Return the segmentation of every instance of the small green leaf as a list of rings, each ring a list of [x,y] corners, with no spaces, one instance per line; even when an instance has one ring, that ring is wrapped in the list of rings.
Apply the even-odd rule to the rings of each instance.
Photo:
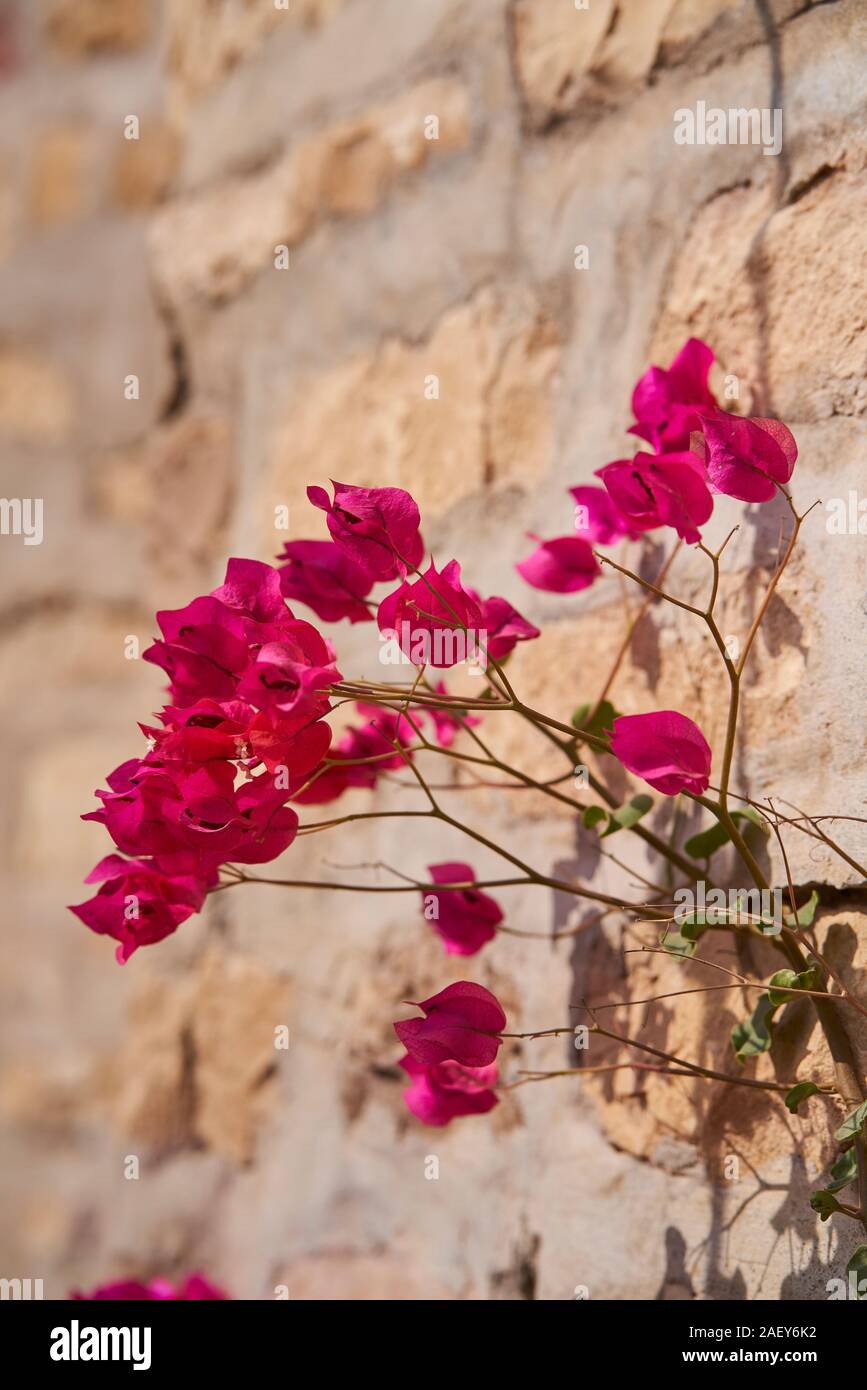
[[[855,1250],[846,1267],[846,1271],[850,1284],[854,1284],[855,1292],[854,1298],[858,1301],[867,1300],[867,1245],[860,1245]]]
[[[802,928],[812,926],[816,910],[819,904],[819,895],[814,889],[807,902],[798,908],[794,919],[790,911],[784,915],[786,924],[790,926],[795,925]]]
[[[770,834],[770,827],[768,823],[758,810],[752,807],[747,807],[742,810],[732,812],[733,819],[745,819],[749,821],[761,831],[766,836]]]
[[[768,996],[775,1009],[798,997],[790,993],[791,989],[809,990],[815,986],[815,973],[813,968],[799,974],[789,969],[777,971],[772,977],[769,983]]]
[[[819,1089],[812,1081],[798,1083],[788,1091],[785,1097],[785,1103],[787,1107],[793,1114],[798,1112],[799,1106],[810,1097],[819,1093]]]
[[[831,1192],[841,1191],[858,1177],[858,1164],[856,1151],[854,1146],[841,1155],[830,1168],[830,1172],[832,1181],[827,1184],[827,1190]]]
[[[664,950],[673,955],[688,958],[695,956],[697,944],[696,939],[689,939],[679,931],[667,930],[660,938],[660,943]]]
[[[593,714],[595,704],[585,704],[576,709],[571,718],[572,724],[581,731],[600,737],[608,737],[612,728],[614,720],[621,715],[607,699],[601,701]],[[585,724],[591,714],[592,718]]]
[[[684,845],[684,852],[693,859],[703,859],[708,858],[718,849],[729,841],[729,833],[721,823],[716,822],[711,828],[696,834],[686,841]]]
[[[594,828],[600,821],[606,820],[608,814],[602,807],[595,805],[591,805],[585,809],[582,819],[585,828],[590,829]]]
[[[646,794],[637,794],[629,802],[610,813],[608,826],[602,833],[601,838],[606,837],[624,828],[630,828],[641,820],[653,806],[653,798]]]
[[[824,1222],[828,1220],[832,1214],[840,1209],[840,1205],[837,1200],[829,1190],[824,1189],[811,1193],[810,1202],[812,1209],[820,1215],[820,1219]]]
[[[771,1043],[770,1025],[775,1009],[767,994],[762,994],[759,999],[750,1018],[743,1022],[736,1024],[732,1031],[732,1043],[738,1060],[743,1063],[750,1057],[769,1051]]]
[[[718,821],[707,830],[698,833],[690,838],[684,845],[685,852],[692,858],[701,859],[708,858],[730,840],[728,830]],[[757,811],[752,808],[731,812],[734,821],[745,820],[758,827],[765,835],[770,833],[770,828]]]
[[[834,1138],[847,1148],[852,1146],[867,1122],[867,1099],[847,1116],[843,1123],[834,1134]]]

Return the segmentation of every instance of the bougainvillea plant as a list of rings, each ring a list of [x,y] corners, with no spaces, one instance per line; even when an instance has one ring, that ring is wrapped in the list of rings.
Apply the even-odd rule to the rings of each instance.
[[[782,960],[769,981],[736,975],[723,987],[757,992],[754,1014],[734,1029],[732,1068],[719,1073],[603,1027],[587,1004],[585,1029],[618,1042],[624,1059],[615,1065],[776,1092],[793,1113],[818,1093],[835,1097],[842,1122],[836,1132],[841,1154],[812,1203],[824,1221],[834,1214],[867,1226],[867,1102],[849,1031],[853,1012],[867,1009],[818,949],[812,930],[817,896],[800,903],[790,878],[783,837],[796,831],[822,841],[858,871],[867,872],[825,829],[826,818],[782,814],[773,803],[742,796],[731,787],[743,673],[764,617],[805,522],[788,487],[798,455],[794,437],[780,421],[740,417],[721,408],[708,385],[713,352],[690,338],[667,369],[653,367],[638,381],[632,400],[637,452],[598,468],[600,483],[573,487],[573,533],[538,542],[515,567],[529,585],[558,595],[597,584],[608,566],[647,592],[596,700],[565,719],[524,703],[506,671],[512,649],[541,635],[505,598],[468,587],[458,561],[427,557],[418,506],[408,492],[395,487],[310,486],[307,498],[325,517],[327,537],[289,541],[275,566],[252,559],[230,558],[222,585],[179,609],[156,614],[161,635],[143,655],[167,673],[169,699],[153,723],[141,725],[147,748],[111,773],[89,818],[104,825],[116,847],[88,876],[96,893],[72,910],[90,929],[115,939],[120,963],[175,932],[215,892],[263,878],[255,869],[280,857],[298,838],[367,817],[428,817],[503,858],[504,877],[483,882],[463,860],[430,865],[426,882],[398,874],[400,884],[314,885],[418,894],[420,911],[450,954],[472,957],[509,929],[505,907],[489,890],[525,883],[547,887],[597,906],[587,925],[608,914],[654,926],[658,950],[701,963],[700,940],[710,930],[746,932],[769,942]],[[507,787],[535,789],[572,808],[588,833],[635,835],[667,865],[668,888],[629,901],[536,869],[448,811],[424,769],[432,756],[453,759]],[[500,1001],[479,984],[466,980],[448,985],[394,1024],[407,1080],[406,1105],[419,1122],[439,1126],[492,1111],[505,1087],[564,1073],[529,1073],[511,1081],[497,1074],[502,1040],[543,1034],[510,1034]],[[724,745],[716,756],[694,720],[678,709],[619,713],[607,699],[636,624],[657,601],[683,609],[710,634],[728,681],[729,705]],[[782,497],[789,520],[778,561],[739,651],[723,638],[716,615],[722,558],[733,531],[716,551],[704,544],[701,529],[727,497],[758,505]],[[814,1007],[834,1061],[834,1085],[760,1080],[741,1071],[749,1059],[773,1047],[772,1016],[801,996]],[[330,641],[289,606],[303,604],[320,622],[378,623],[381,660],[400,661],[406,680],[374,682],[344,676]],[[663,798],[684,797],[709,815],[709,826],[680,845],[657,835],[644,821],[657,799],[644,793],[619,806],[604,777],[612,759]],[[483,726],[507,714],[527,722],[564,757],[564,776],[542,782],[492,753]],[[337,802],[348,789],[371,790],[402,769],[425,809],[376,810],[300,820],[306,806]],[[654,583],[632,572],[604,550],[662,528],[676,533],[672,552]],[[708,560],[708,600],[692,605],[663,588],[674,554],[685,544]],[[711,881],[709,860],[724,844],[731,847],[749,884],[735,902]],[[786,872],[786,884],[772,888],[751,845],[756,831],[775,837]],[[441,675],[463,662],[485,679],[474,698],[450,692]],[[329,716],[351,702],[356,722],[335,737]],[[578,765],[586,774],[587,800],[562,789]],[[867,1257],[862,1243],[849,1264],[860,1271]],[[263,880],[307,887],[307,879]],[[596,773],[580,761],[592,751]]]

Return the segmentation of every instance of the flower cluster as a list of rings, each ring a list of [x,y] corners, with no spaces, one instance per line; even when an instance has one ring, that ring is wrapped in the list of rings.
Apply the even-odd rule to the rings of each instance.
[[[449,747],[458,728],[478,722],[450,708],[402,714],[361,702],[356,706],[364,722],[349,728],[333,746],[328,719],[334,685],[342,680],[331,643],[310,623],[295,616],[286,598],[304,603],[323,621],[372,621],[375,608],[381,631],[393,633],[408,656],[419,665],[450,666],[462,658],[459,639],[470,629],[488,661],[502,661],[516,644],[540,635],[503,597],[484,598],[463,586],[457,561],[419,571],[424,552],[418,508],[408,492],[395,488],[360,488],[335,482],[333,500],[320,488],[308,489],[311,502],[326,513],[331,539],[288,542],[279,568],[247,559],[230,559],[222,586],[181,608],[156,614],[161,636],[142,654],[170,677],[169,700],[153,725],[141,724],[149,749],[108,774],[106,789],[96,792],[102,807],[83,817],[105,825],[117,850],[100,861],[85,881],[99,885],[94,897],[71,909],[91,929],[118,941],[117,959],[124,963],[138,947],[160,941],[201,908],[223,865],[257,865],[277,858],[293,842],[300,822],[292,804],[328,803],[352,787],[373,788],[382,774],[399,767],[419,740],[423,721],[439,746]],[[375,584],[398,582],[378,605],[367,599]],[[440,658],[416,647],[442,635]],[[446,694],[440,681],[432,693]]]
[[[692,337],[682,347],[667,370],[653,366],[638,381],[631,400],[635,421],[628,430],[652,448],[609,463],[595,471],[604,488],[586,486],[569,489],[575,502],[575,535],[540,542],[537,550],[515,568],[534,587],[558,593],[575,592],[592,584],[601,572],[592,548],[596,544],[609,545],[662,526],[672,526],[683,541],[694,545],[713,510],[714,494],[724,494],[748,502],[767,502],[790,479],[798,451],[789,429],[777,420],[741,418],[721,410],[707,382],[714,355],[708,345]]]
[[[426,562],[417,503],[400,488],[364,488],[334,481],[332,496],[321,487],[308,488],[309,501],[324,514],[329,538],[291,540],[273,565],[231,558],[222,586],[179,609],[156,614],[161,635],[143,655],[169,676],[168,703],[143,730],[148,749],[110,773],[98,809],[84,816],[105,826],[116,847],[88,875],[95,896],[71,909],[92,930],[116,939],[118,961],[174,932],[222,882],[239,882],[243,866],[271,862],[291,845],[299,829],[299,806],[332,802],[350,789],[371,789],[423,749],[450,750],[459,729],[471,731],[480,721],[430,675],[466,661],[494,667],[499,680],[489,678],[491,705],[469,700],[472,709],[521,709],[500,666],[518,645],[541,633],[502,596],[485,597],[465,584],[458,561]],[[653,367],[636,383],[631,431],[646,447],[596,470],[601,483],[572,487],[576,533],[544,541],[515,568],[536,589],[565,594],[586,589],[603,573],[595,547],[639,540],[648,530],[669,525],[685,543],[697,544],[719,493],[748,502],[768,502],[789,481],[797,455],[795,440],[778,421],[737,417],[721,410],[707,382],[714,355],[706,344],[690,338],[667,369]],[[458,1116],[485,1113],[498,1104],[496,1060],[507,1018],[495,996],[479,985],[462,980],[419,1004],[422,1015],[393,1025],[406,1053],[399,1064],[409,1079],[406,1106],[425,1123],[442,1126]],[[710,784],[712,750],[695,722],[676,710],[616,716],[607,705],[611,726],[575,730],[663,795],[703,796]],[[505,913],[467,862],[451,861],[428,866],[429,882],[420,885],[423,915],[449,955],[472,956],[496,937]],[[331,643],[315,625],[296,616],[288,602],[304,604],[320,622],[376,623],[382,640],[379,659],[405,661],[418,668],[415,686],[343,682]],[[113,1285],[79,1297],[224,1298],[195,1275],[177,1290],[165,1283]],[[334,740],[328,719],[335,696],[353,698],[358,719]]]
[[[181,609],[156,615],[162,635],[143,655],[170,675],[170,703],[159,713],[157,726],[141,726],[150,744],[144,756],[127,761],[107,777],[107,789],[96,793],[103,806],[83,817],[104,824],[121,854],[110,854],[95,867],[87,881],[101,884],[94,898],[71,909],[93,930],[118,940],[117,958],[124,963],[139,946],[162,940],[200,908],[223,863],[258,864],[275,858],[294,841],[299,816],[286,802],[324,758],[331,741],[331,729],[323,717],[330,709],[330,688],[339,678],[331,646],[312,625],[296,618],[283,600],[278,570],[254,560],[230,559],[223,585]]]

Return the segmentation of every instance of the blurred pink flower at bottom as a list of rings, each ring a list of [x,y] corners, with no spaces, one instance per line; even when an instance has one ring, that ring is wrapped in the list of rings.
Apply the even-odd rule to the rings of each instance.
[[[90,1292],[72,1291],[69,1298],[79,1301],[184,1301],[229,1300],[229,1295],[199,1273],[193,1273],[177,1286],[162,1278],[157,1278],[146,1283],[134,1280],[118,1281],[99,1286]]]

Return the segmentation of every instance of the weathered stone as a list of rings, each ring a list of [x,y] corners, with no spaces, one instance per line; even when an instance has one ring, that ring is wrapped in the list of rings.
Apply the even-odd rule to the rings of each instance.
[[[76,220],[85,214],[89,168],[88,164],[93,162],[92,131],[86,127],[72,125],[48,131],[39,137],[34,154],[30,206],[31,216],[36,225],[50,227]]]
[[[176,129],[164,123],[145,119],[142,123],[138,140],[121,140],[113,173],[113,196],[121,207],[131,210],[143,210],[164,200],[180,163],[180,142]]]
[[[867,363],[867,332],[859,306],[864,297],[865,187],[863,174],[826,171],[791,204],[775,210],[766,189],[737,188],[711,201],[696,220],[675,269],[668,302],[652,349],[656,360],[666,357],[669,347],[689,333],[712,338],[730,370],[756,383],[761,408],[791,421],[863,414],[866,403],[864,380]],[[815,326],[808,336],[800,330],[806,320]]]
[[[276,263],[280,247],[292,247],[304,238],[321,218],[365,214],[373,210],[399,178],[423,166],[430,157],[463,148],[468,141],[468,104],[465,90],[457,83],[445,80],[425,83],[392,102],[372,109],[365,117],[348,121],[303,141],[260,173],[234,178],[169,206],[154,223],[152,243],[156,274],[172,300],[198,294],[218,301],[236,296],[256,273]],[[430,118],[438,122],[435,139],[427,137],[426,130],[434,131]]]
[[[121,53],[138,49],[145,43],[152,30],[154,8],[151,0],[55,0],[48,21],[47,30],[52,43],[69,58],[88,57],[105,53]]]
[[[367,475],[367,458],[376,457],[381,481],[406,487],[416,496],[426,518],[436,518],[492,485],[525,487],[532,478],[544,475],[552,450],[550,414],[558,360],[558,332],[527,296],[512,297],[483,291],[475,300],[444,315],[426,343],[411,346],[391,339],[369,357],[354,361],[308,384],[281,407],[282,420],[275,430],[267,498],[262,507],[263,520],[281,499],[291,504],[293,516],[303,516],[305,483],[322,472],[318,461],[326,450],[331,474],[345,482],[361,482]]]
[[[50,445],[64,443],[69,439],[75,418],[75,398],[71,384],[61,369],[47,357],[8,349],[0,352],[0,432],[7,437],[33,444]]]

